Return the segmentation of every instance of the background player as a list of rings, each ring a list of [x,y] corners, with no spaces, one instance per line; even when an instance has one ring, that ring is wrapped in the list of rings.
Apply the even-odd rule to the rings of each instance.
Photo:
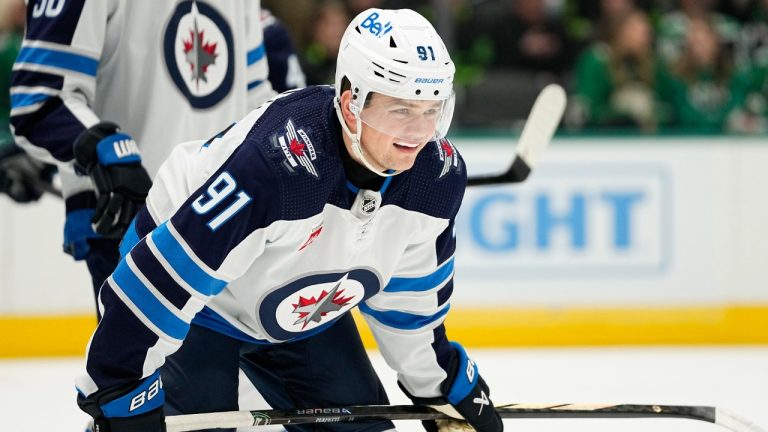
[[[237,410],[237,371],[240,360],[252,363],[249,376],[273,408],[387,403],[386,395],[367,358],[349,310],[359,306],[404,391],[416,402],[435,405],[465,420],[479,432],[499,432],[503,428],[478,369],[458,343],[449,343],[443,323],[453,288],[454,220],[467,182],[464,163],[451,143],[443,138],[452,118],[454,66],[442,41],[428,21],[415,12],[371,9],[358,15],[345,31],[338,60],[335,88],[313,87],[285,93],[206,142],[191,142],[177,147],[158,173],[145,207],[139,212],[122,245],[125,257],[100,290],[103,319],[88,345],[87,374],[78,380],[80,407],[94,417],[99,431],[161,431],[165,414]],[[393,428],[390,422],[316,425],[313,429],[379,431]]]
[[[268,73],[262,36],[259,1],[204,0],[166,1],[146,0],[73,0],[69,1],[35,0],[27,4],[27,26],[22,49],[15,63],[11,89],[12,101],[11,120],[16,142],[37,159],[58,165],[66,208],[64,247],[76,260],[85,260],[92,278],[95,293],[117,263],[119,239],[145,198],[153,175],[176,143],[214,133],[224,124],[231,123],[275,94],[266,78]],[[82,171],[72,171],[76,157]],[[174,122],[166,121],[173,112]]]

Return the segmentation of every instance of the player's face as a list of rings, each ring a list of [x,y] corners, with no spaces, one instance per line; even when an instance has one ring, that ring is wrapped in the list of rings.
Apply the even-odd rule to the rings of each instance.
[[[374,93],[359,115],[363,124],[360,142],[367,159],[376,169],[406,170],[412,167],[418,154],[430,140],[434,138],[438,122],[440,119],[444,101],[406,100]]]

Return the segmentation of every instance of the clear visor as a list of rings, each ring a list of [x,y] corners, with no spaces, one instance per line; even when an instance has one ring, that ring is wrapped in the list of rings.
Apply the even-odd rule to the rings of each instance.
[[[453,93],[447,100],[425,100],[402,99],[374,93],[369,102],[360,113],[360,118],[363,123],[383,134],[393,137],[395,142],[410,145],[419,145],[435,139],[443,138],[447,132],[453,114],[454,100]]]

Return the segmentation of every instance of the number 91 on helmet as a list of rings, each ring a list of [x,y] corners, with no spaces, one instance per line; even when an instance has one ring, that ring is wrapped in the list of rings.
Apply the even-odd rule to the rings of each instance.
[[[362,123],[403,143],[410,144],[421,144],[427,141],[444,137],[448,130],[453,114],[455,97],[452,86],[455,67],[441,38],[431,24],[419,14],[409,9],[394,10],[368,9],[354,18],[347,28],[340,43],[335,80],[337,111],[341,117],[339,105],[341,95],[347,88],[353,92],[349,108],[356,118],[357,129],[355,134],[351,134],[342,121],[342,126],[355,143],[359,142]]]

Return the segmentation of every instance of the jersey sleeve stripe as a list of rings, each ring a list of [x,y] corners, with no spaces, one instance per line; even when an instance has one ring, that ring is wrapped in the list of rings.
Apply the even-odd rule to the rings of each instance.
[[[10,92],[11,94],[24,93],[47,93],[53,95],[58,95],[63,87],[64,77],[60,75],[40,72],[24,71],[12,71]]]
[[[140,238],[144,237],[157,227],[157,225],[151,215],[148,206],[145,206],[138,212],[135,218],[135,227],[137,234]]]
[[[117,282],[111,275],[102,287],[102,293],[107,286],[113,293],[130,311],[132,315],[136,317],[150,332],[165,340],[176,344],[180,344],[187,332],[181,333],[176,333],[175,337],[165,331],[167,330],[173,332],[169,329],[163,329],[148,316],[142,308],[140,304],[136,304],[132,299]]]
[[[11,103],[12,113],[14,108],[15,109],[26,107],[38,104],[41,104],[53,95],[46,93],[15,93],[11,92]]]
[[[247,52],[247,65],[250,66],[256,63],[260,60],[264,58],[266,51],[263,43],[256,48]]]
[[[436,313],[428,316],[414,314],[397,311],[381,311],[373,309],[365,303],[361,303],[359,306],[361,312],[371,317],[383,325],[389,327],[402,330],[414,330],[426,327],[441,320],[448,312],[451,304],[447,304]]]
[[[78,54],[66,52],[45,48],[23,47],[20,51],[13,69],[26,69],[28,64],[44,66],[83,74],[95,77],[98,69],[99,63],[98,59]]]
[[[138,310],[143,315],[163,333],[174,339],[183,340],[189,328],[189,324],[180,319],[169,310],[137,276],[127,263],[127,260],[121,260],[112,276],[116,293],[119,295],[118,290],[122,292]]]
[[[40,118],[41,114],[39,110],[27,113],[14,112],[11,121],[16,136],[17,142],[23,139],[35,146],[46,150],[54,160],[66,162],[73,160],[72,142],[85,128],[81,122],[68,107],[64,105],[60,98],[49,98],[45,104],[45,127],[40,127]]]
[[[255,81],[249,82],[247,85],[247,89],[250,90],[251,90],[261,85],[264,81],[265,80],[257,80]]]
[[[121,257],[125,257],[130,251],[140,240],[136,228],[136,218],[134,218],[129,226],[126,231],[119,245],[119,250]]]
[[[186,283],[197,291],[207,296],[218,294],[227,284],[227,282],[211,276],[199,265],[170,231],[168,222],[161,225],[152,232],[152,239],[158,251],[176,272]]]
[[[131,250],[129,256],[138,269],[135,273],[139,272],[149,281],[144,284],[149,283],[159,291],[162,297],[166,300],[178,310],[186,310],[190,305],[190,299],[195,299],[194,304],[205,303],[210,298],[200,296],[194,290],[190,291],[178,284],[163,265],[159,261],[150,248],[147,241],[141,241]],[[183,312],[179,317],[183,319]]]
[[[204,302],[209,300],[212,297],[200,292],[185,281],[173,268],[165,259],[159,251],[151,236],[145,237],[145,242],[154,257],[160,265],[176,284],[193,296]]]
[[[385,292],[424,291],[430,290],[445,283],[446,279],[451,278],[454,272],[454,260],[452,257],[432,273],[428,275],[419,277],[392,277],[383,290]]]
[[[450,279],[437,293],[437,306],[441,306],[447,302],[448,302],[452,294],[453,288],[453,279]]]

